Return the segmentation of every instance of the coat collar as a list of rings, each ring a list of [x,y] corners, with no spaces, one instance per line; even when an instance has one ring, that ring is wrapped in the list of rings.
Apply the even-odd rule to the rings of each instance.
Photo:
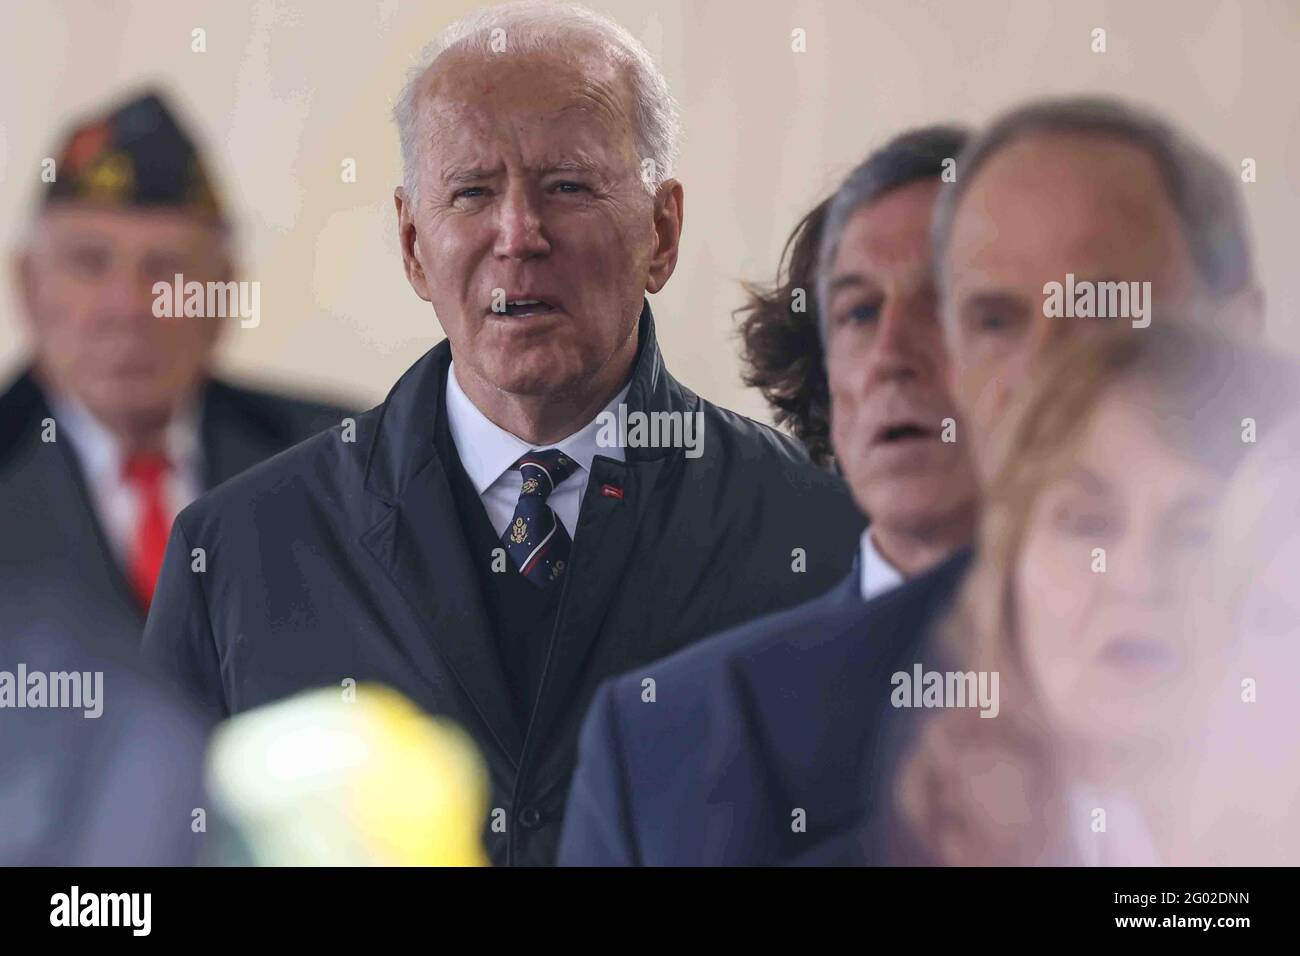
[[[411,478],[418,474],[435,456],[434,427],[445,393],[447,374],[451,359],[451,342],[444,340],[425,354],[397,381],[385,401],[367,459],[365,487],[369,492],[391,503],[401,498]],[[644,301],[638,324],[638,349],[626,402],[629,411],[686,411],[699,400],[667,374],[657,342],[653,315],[648,301]],[[672,448],[628,447],[625,451],[629,463],[659,459],[673,452]]]
[[[445,390],[445,411],[452,438],[465,472],[477,494],[481,496],[507,472],[512,470],[519,459],[537,447],[496,425],[476,407],[460,386],[454,360],[449,367]],[[602,452],[599,438],[601,431],[600,414],[617,414],[618,405],[625,402],[630,385],[629,380],[591,422],[564,438],[546,443],[546,447],[564,451],[583,473],[590,473],[595,456]],[[622,447],[604,449],[620,461],[624,459]]]

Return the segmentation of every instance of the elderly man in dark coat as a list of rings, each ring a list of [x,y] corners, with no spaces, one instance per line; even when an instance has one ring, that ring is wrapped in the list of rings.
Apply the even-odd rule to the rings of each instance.
[[[0,631],[14,636],[99,642],[137,650],[174,515],[205,489],[341,420],[349,413],[324,403],[232,385],[211,375],[215,344],[232,323],[249,328],[261,318],[255,308],[234,309],[230,292],[253,287],[235,282],[228,218],[199,152],[160,95],[150,91],[77,125],[67,136],[17,256],[17,275],[31,342],[29,363],[0,394]],[[160,314],[186,302],[156,295],[159,288],[174,290],[178,274],[183,288],[203,290],[186,314]],[[220,287],[225,314],[207,314],[207,289]]]
[[[188,508],[177,520],[146,636],[146,652],[217,714],[232,714],[307,687],[381,681],[466,727],[487,759],[494,795],[483,829],[490,856],[497,863],[552,863],[574,762],[578,728],[597,684],[717,630],[817,595],[848,569],[861,523],[840,480],[814,468],[794,442],[702,399],[671,377],[659,350],[647,295],[663,289],[676,266],[682,222],[683,187],[669,175],[676,139],[675,111],[663,80],[640,44],[614,23],[578,8],[510,6],[480,12],[453,26],[429,48],[396,106],[407,174],[396,194],[398,235],[408,282],[433,307],[448,337],[407,371],[380,406],[243,475]]]

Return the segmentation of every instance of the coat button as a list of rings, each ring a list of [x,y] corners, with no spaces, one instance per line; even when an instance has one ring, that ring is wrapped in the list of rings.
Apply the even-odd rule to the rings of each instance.
[[[522,809],[519,814],[519,823],[526,829],[535,829],[542,823],[542,814],[535,806],[529,806]]]

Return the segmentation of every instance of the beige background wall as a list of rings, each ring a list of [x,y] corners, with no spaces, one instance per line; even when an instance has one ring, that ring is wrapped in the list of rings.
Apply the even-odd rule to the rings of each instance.
[[[1045,93],[1109,92],[1132,96],[1168,113],[1236,168],[1244,156],[1257,159],[1259,182],[1243,186],[1253,223],[1274,341],[1300,349],[1300,271],[1296,267],[1295,223],[1300,222],[1300,1],[1164,0],[1052,3],[1035,0],[815,0],[598,0],[589,4],[618,18],[655,54],[683,108],[686,137],[677,173],[687,194],[683,254],[673,281],[654,301],[670,369],[704,396],[766,419],[762,399],[740,386],[732,311],[741,301],[739,278],[769,278],[784,240],[799,216],[871,148],[905,126],[952,118],[977,123],[1018,100]],[[405,285],[393,233],[392,189],[400,177],[397,141],[387,113],[410,60],[427,39],[474,4],[460,0],[349,2],[227,0],[21,3],[4,0],[0,65],[0,241],[12,248],[30,211],[41,167],[67,119],[145,81],[164,83],[211,150],[213,166],[238,217],[247,277],[262,282],[262,323],[250,330],[231,322],[221,362],[237,376],[343,390],[359,401],[378,401],[401,371],[442,335],[433,314]],[[22,343],[10,271],[0,276],[0,367],[6,370],[21,358]],[[357,162],[358,182],[342,183],[339,164],[349,156]],[[1108,53],[1091,53],[1091,30],[1107,29]],[[191,30],[206,30],[207,53],[191,53]],[[791,52],[791,30],[806,30],[807,53]]]

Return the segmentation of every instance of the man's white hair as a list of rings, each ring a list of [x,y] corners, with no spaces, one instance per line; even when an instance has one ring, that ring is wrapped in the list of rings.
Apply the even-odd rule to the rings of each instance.
[[[638,173],[652,195],[669,175],[677,154],[680,126],[678,110],[665,80],[644,46],[627,30],[609,18],[575,4],[545,0],[524,0],[474,11],[449,26],[424,48],[417,63],[408,71],[407,80],[392,110],[399,130],[403,163],[403,183],[409,201],[414,201],[417,193],[418,167],[421,138],[418,127],[421,78],[441,55],[451,50],[477,49],[486,57],[543,52],[570,54],[577,38],[596,40],[625,69],[634,99],[634,132],[643,158],[654,161],[647,176],[645,166]],[[504,52],[493,49],[504,41]]]

